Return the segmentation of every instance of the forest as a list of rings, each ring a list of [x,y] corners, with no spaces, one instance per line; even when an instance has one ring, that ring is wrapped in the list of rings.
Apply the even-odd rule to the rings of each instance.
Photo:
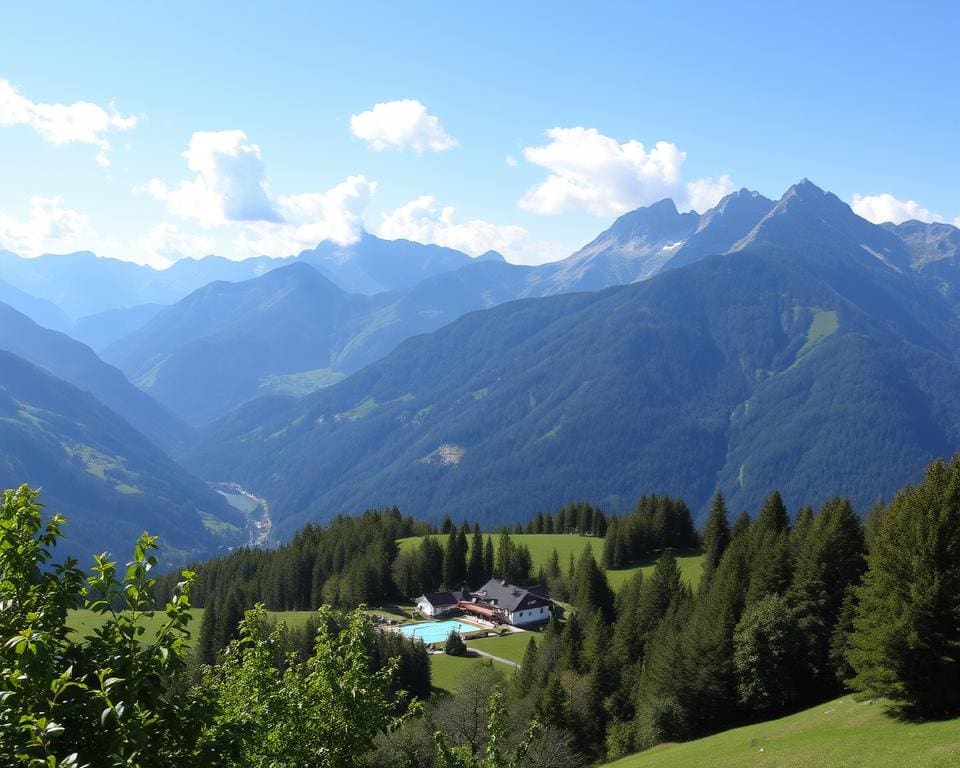
[[[69,529],[63,517],[45,514],[38,492],[26,486],[4,492],[0,557],[0,762],[36,766],[165,765],[378,766],[576,766],[605,761],[668,741],[681,741],[789,713],[847,691],[883,701],[894,715],[911,721],[960,715],[960,457],[930,464],[918,485],[902,488],[888,505],[876,504],[862,520],[844,498],[791,514],[775,491],[754,515],[741,514],[731,521],[723,495],[716,494],[704,527],[698,532],[682,499],[646,495],[622,518],[579,503],[536,517],[522,530],[604,537],[602,562],[588,546],[566,569],[552,557],[542,572],[532,573],[530,556],[503,530],[494,542],[476,525],[445,520],[438,530],[388,509],[303,529],[291,543],[274,551],[243,550],[175,575],[155,577],[156,539],[144,534],[125,568],[99,556],[87,572],[55,549]],[[376,629],[360,607],[492,573],[545,582],[564,607],[530,640],[518,671],[507,676],[481,663],[452,694],[432,688],[425,646]],[[651,574],[638,573],[614,594],[605,570],[653,551],[661,553]],[[681,578],[674,550],[702,546],[703,574],[695,590]],[[267,618],[267,608],[319,608],[307,626],[295,629]],[[73,636],[66,619],[78,607],[102,614],[103,624],[85,637]],[[207,607],[196,644],[190,645],[189,610],[194,604]],[[424,536],[420,548],[401,555],[396,541],[408,535]],[[147,635],[144,620],[160,616],[161,628]]]

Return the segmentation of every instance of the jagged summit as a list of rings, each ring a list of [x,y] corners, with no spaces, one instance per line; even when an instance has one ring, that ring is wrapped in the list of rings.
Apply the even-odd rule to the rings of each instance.
[[[726,196],[713,208],[703,214],[696,229],[663,269],[672,269],[684,266],[707,256],[726,253],[756,225],[774,207],[774,202],[754,191],[744,188]]]

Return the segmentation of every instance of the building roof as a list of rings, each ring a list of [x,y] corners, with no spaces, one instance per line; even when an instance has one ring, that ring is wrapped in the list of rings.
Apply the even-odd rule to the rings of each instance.
[[[491,579],[482,587],[474,592],[473,596],[481,601],[493,604],[507,611],[512,612],[550,605],[550,599],[543,594],[543,590],[535,587],[528,589],[513,585],[504,580],[496,579]]]
[[[459,602],[460,598],[451,592],[442,592],[440,593],[430,593],[422,595],[418,600],[425,600],[435,607],[443,607],[453,605]]]

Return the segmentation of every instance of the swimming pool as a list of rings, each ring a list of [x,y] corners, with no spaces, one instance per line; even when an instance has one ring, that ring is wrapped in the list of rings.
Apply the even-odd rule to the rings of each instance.
[[[479,631],[479,627],[454,620],[446,620],[444,621],[429,621],[399,626],[398,630],[406,636],[419,638],[428,643],[436,643],[445,641],[450,634],[455,631],[461,634]]]

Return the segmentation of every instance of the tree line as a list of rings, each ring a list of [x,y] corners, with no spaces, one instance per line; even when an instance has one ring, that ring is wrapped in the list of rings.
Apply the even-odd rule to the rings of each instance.
[[[38,766],[127,765],[417,766],[568,765],[613,758],[666,741],[681,741],[809,706],[848,690],[881,699],[900,716],[919,719],[960,716],[960,456],[931,464],[919,485],[903,488],[889,505],[876,505],[862,521],[843,498],[789,515],[778,493],[772,493],[753,518],[743,513],[731,523],[723,496],[717,493],[699,539],[704,551],[703,575],[695,589],[683,580],[672,548],[665,548],[648,577],[638,571],[615,595],[590,546],[564,571],[552,556],[544,574],[563,581],[570,610],[530,639],[521,667],[510,679],[475,685],[491,693],[485,708],[466,691],[442,698],[428,693],[429,666],[422,646],[395,636],[381,641],[363,611],[339,612],[325,606],[301,635],[269,622],[262,604],[245,613],[224,648],[213,652],[212,663],[198,665],[188,647],[188,616],[199,575],[185,571],[174,585],[161,588],[153,577],[155,538],[142,536],[125,570],[101,556],[86,574],[70,559],[56,565],[53,555],[64,520],[44,516],[35,491],[25,487],[3,494],[0,560],[0,736],[0,763]],[[349,571],[359,559],[417,526],[391,509],[331,524],[340,535],[315,551]],[[80,606],[102,615],[103,624],[83,638],[71,637],[66,616]],[[453,726],[442,711],[459,701],[474,715]],[[634,516],[653,521],[659,509],[683,507],[647,500]],[[391,579],[389,549],[380,549],[379,579]],[[457,553],[467,532],[462,525],[445,534]],[[554,744],[563,745],[556,763],[543,760]],[[161,618],[156,634],[147,635],[146,618]],[[231,563],[257,564],[248,553]],[[382,533],[362,541],[358,531]],[[213,579],[210,593],[225,586]],[[166,589],[165,604],[154,601]]]

